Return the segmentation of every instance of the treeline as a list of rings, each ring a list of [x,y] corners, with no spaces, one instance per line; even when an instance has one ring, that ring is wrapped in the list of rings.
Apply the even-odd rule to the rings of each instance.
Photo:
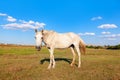
[[[101,49],[120,49],[120,44],[113,46],[110,45],[100,46],[89,45],[85,46],[88,48]]]
[[[87,45],[86,48],[90,48],[99,49],[103,49],[105,47],[103,46],[99,46],[91,45]]]
[[[119,45],[111,46],[110,45],[106,46],[106,49],[120,49],[120,43]]]
[[[27,47],[34,47],[34,45],[30,45],[18,44],[10,44],[0,43],[0,46],[3,47],[5,46],[10,47],[20,47],[18,46]]]
[[[100,46],[90,45],[86,45],[86,49],[87,48],[100,49],[114,49],[115,50],[120,49],[120,44],[112,46],[110,45]],[[21,46],[24,47],[22,46],[27,47],[34,47],[34,45],[27,45],[15,44],[8,44],[0,43],[0,47],[5,47],[3,46],[12,47],[14,46],[17,47]]]

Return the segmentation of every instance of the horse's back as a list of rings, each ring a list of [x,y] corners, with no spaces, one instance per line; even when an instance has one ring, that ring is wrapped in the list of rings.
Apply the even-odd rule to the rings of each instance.
[[[49,40],[47,37],[47,39],[49,43],[47,44],[54,46],[54,48],[66,48],[72,45],[72,44],[77,45],[78,45],[81,39],[78,35],[72,32],[66,33],[59,33],[52,31],[48,31],[49,33],[48,34],[50,35]]]
[[[68,32],[70,33],[64,33],[62,34],[58,33],[57,38],[59,40],[61,40],[65,42],[69,42],[72,43],[77,41],[77,43],[80,39],[80,37],[76,34],[72,32]]]

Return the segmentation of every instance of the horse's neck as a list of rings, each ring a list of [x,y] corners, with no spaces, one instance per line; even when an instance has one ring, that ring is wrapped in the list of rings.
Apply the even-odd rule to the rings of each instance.
[[[57,33],[53,31],[46,31],[44,34],[43,39],[45,40],[42,40],[46,43],[50,43],[52,39],[53,39],[55,34]]]

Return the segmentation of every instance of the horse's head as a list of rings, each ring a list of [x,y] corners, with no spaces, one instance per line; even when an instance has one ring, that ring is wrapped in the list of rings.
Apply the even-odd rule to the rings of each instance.
[[[39,32],[38,33],[37,29],[35,29],[35,36],[36,44],[36,48],[39,52],[41,49],[42,45],[43,33],[42,35],[43,30]]]

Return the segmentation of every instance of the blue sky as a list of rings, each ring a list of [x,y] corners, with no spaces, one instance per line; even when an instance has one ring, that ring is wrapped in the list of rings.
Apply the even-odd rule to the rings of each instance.
[[[73,32],[79,35],[84,40],[86,44],[101,45],[113,45],[120,44],[120,1],[118,0],[1,0],[0,3],[0,43],[5,43],[24,44],[35,44],[34,35],[34,29],[37,28],[40,30],[42,28],[49,30],[53,30],[60,33]]]

